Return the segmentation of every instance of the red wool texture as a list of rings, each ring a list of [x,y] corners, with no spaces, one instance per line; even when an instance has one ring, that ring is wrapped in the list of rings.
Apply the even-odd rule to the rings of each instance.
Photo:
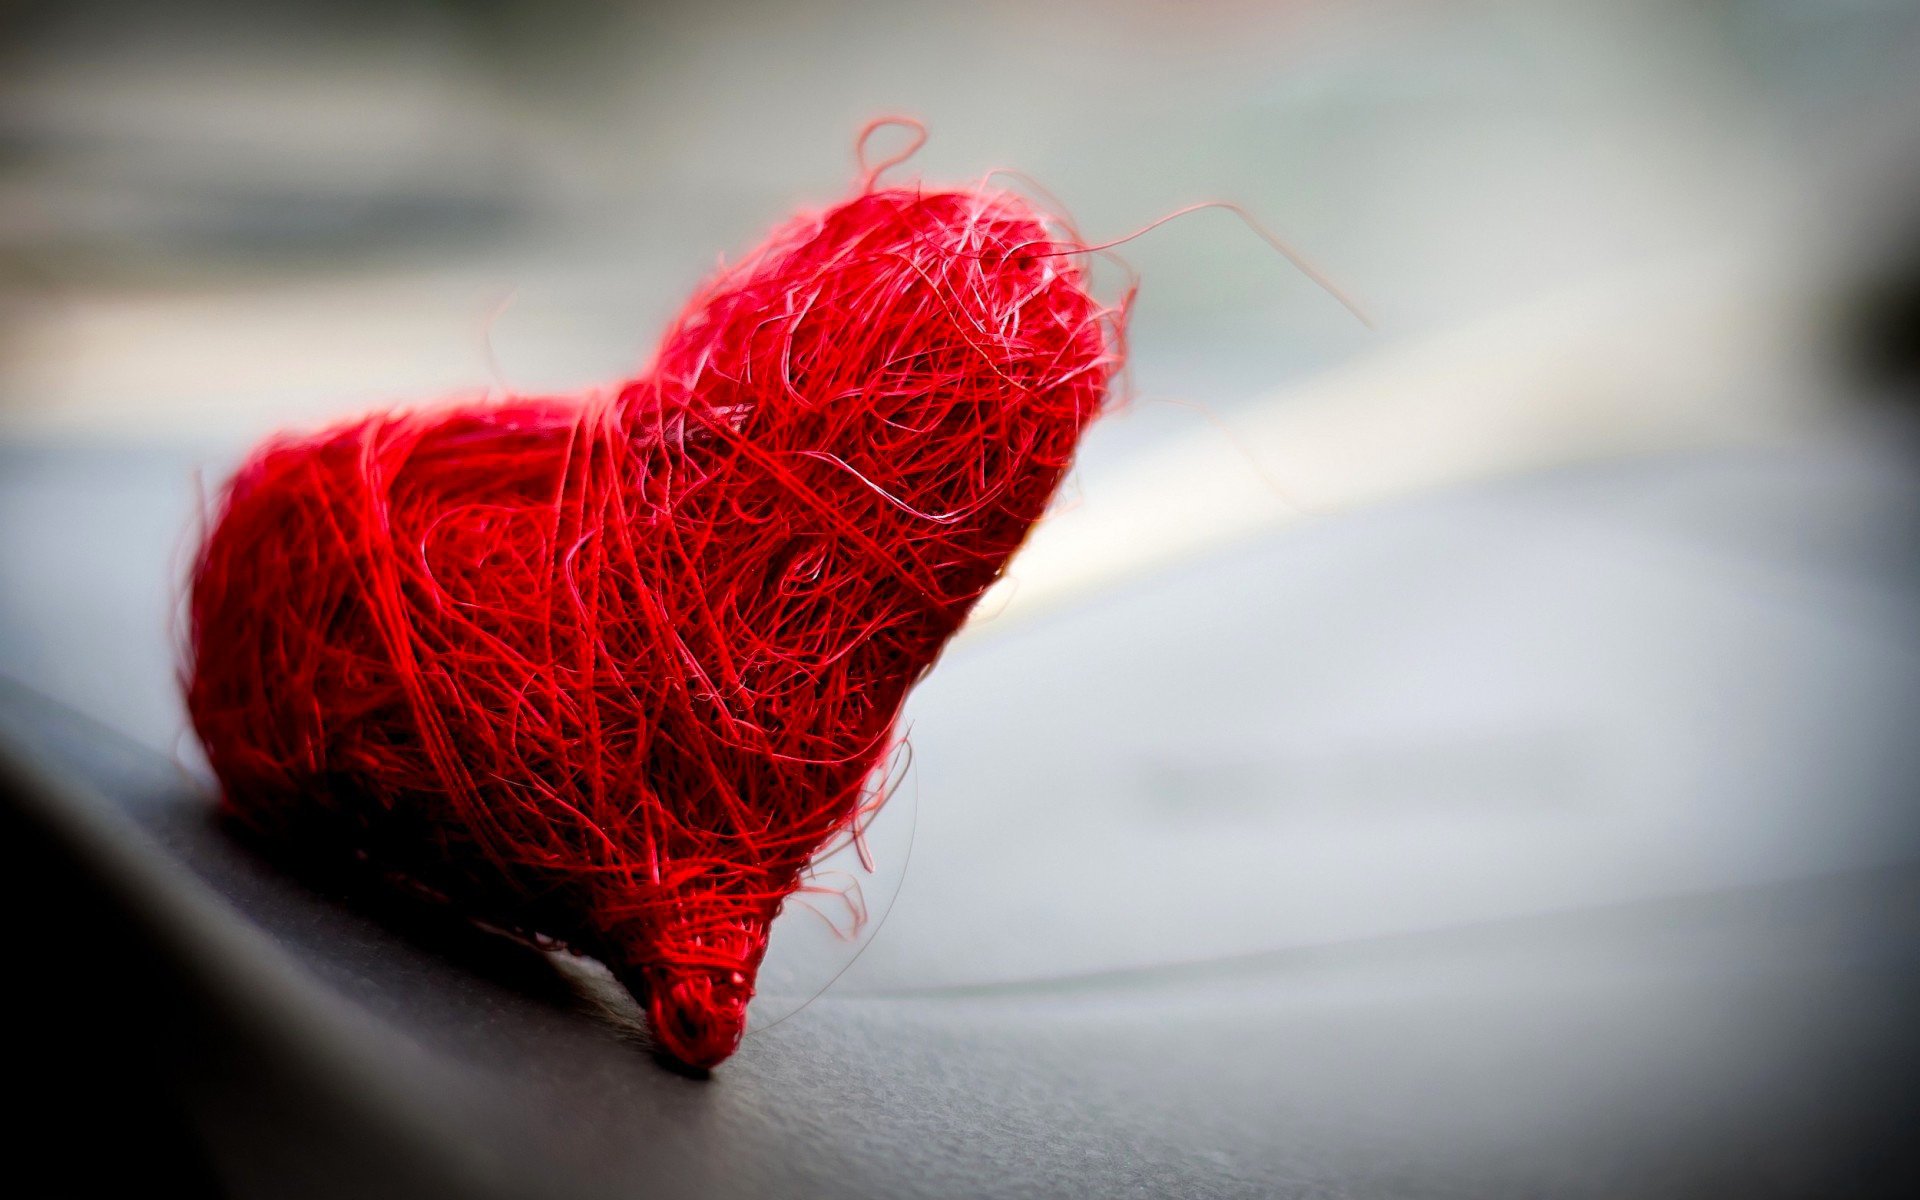
[[[648,1012],[657,1043],[682,1063],[709,1068],[736,1050],[772,920],[813,857],[860,818],[906,697],[1046,508],[1122,357],[1124,310],[1091,297],[1076,237],[1000,188],[877,187],[872,174],[848,200],[794,220],[707,283],[672,323],[645,375],[588,397],[521,398],[374,413],[316,433],[276,435],[255,450],[222,493],[191,577],[187,703],[230,812],[260,832],[303,850],[356,856],[485,920],[602,958]]]

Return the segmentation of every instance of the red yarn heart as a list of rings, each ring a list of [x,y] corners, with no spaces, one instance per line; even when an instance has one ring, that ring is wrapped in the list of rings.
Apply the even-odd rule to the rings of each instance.
[[[279,435],[258,448],[228,485],[192,576],[187,704],[231,812],[266,834],[324,852],[353,853],[485,919],[601,957],[645,1006],[662,1049],[691,1066],[712,1066],[737,1048],[770,923],[813,855],[857,818],[864,787],[889,751],[901,703],[1046,507],[1120,360],[1122,312],[1092,300],[1072,242],[1015,195],[996,189],[875,188],[871,177],[849,201],[795,220],[703,288],[668,330],[650,372],[608,394],[377,413],[313,435]]]

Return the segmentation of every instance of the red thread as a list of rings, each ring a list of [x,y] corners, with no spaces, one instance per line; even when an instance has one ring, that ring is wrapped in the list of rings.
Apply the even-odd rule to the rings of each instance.
[[[702,288],[668,329],[649,372],[609,393],[378,412],[314,434],[279,434],[258,447],[227,486],[191,578],[187,704],[232,813],[264,833],[312,851],[358,855],[484,920],[602,957],[648,1011],[661,1048],[688,1065],[710,1067],[736,1050],[770,922],[818,849],[859,819],[864,789],[891,750],[901,703],[1045,509],[1122,356],[1124,311],[1091,298],[1072,236],[1007,190],[875,186],[891,159],[869,168],[849,200],[793,221]]]

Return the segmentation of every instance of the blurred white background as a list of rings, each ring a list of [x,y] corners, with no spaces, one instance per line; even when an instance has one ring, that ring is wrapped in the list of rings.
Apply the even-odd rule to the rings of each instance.
[[[849,185],[852,132],[877,112],[923,118],[933,138],[914,166],[933,179],[968,179],[999,165],[1026,170],[1060,197],[1091,237],[1116,236],[1193,199],[1231,198],[1262,216],[1368,301],[1383,327],[1371,337],[1222,213],[1181,220],[1124,250],[1146,282],[1135,325],[1139,394],[1224,408],[1548,301],[1615,290],[1651,321],[1682,280],[1779,291],[1907,201],[1878,176],[1913,122],[1916,10],[1895,0],[1712,0],[1220,3],[584,5],[497,3],[25,6],[8,17],[12,54],[0,79],[6,158],[0,201],[7,341],[0,366],[9,436],[71,432],[142,438],[235,437],[364,402],[471,388],[567,389],[617,378],[643,364],[660,324],[719,253],[742,250],[797,203],[826,201]],[[1152,445],[1161,432],[1156,412],[1125,440]]]

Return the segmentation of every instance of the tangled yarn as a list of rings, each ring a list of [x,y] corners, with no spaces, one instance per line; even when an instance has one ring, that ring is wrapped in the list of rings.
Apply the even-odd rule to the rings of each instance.
[[[601,957],[647,1010],[659,1046],[683,1063],[708,1068],[736,1050],[772,919],[822,845],[848,829],[893,741],[901,704],[1046,507],[1120,360],[1123,313],[1091,298],[1073,238],[1005,189],[878,187],[871,172],[847,200],[793,220],[702,287],[670,326],[647,373],[607,392],[377,412],[316,433],[275,435],[255,450],[224,490],[191,575],[186,700],[230,812],[262,833],[310,850],[357,855],[483,919]]]

